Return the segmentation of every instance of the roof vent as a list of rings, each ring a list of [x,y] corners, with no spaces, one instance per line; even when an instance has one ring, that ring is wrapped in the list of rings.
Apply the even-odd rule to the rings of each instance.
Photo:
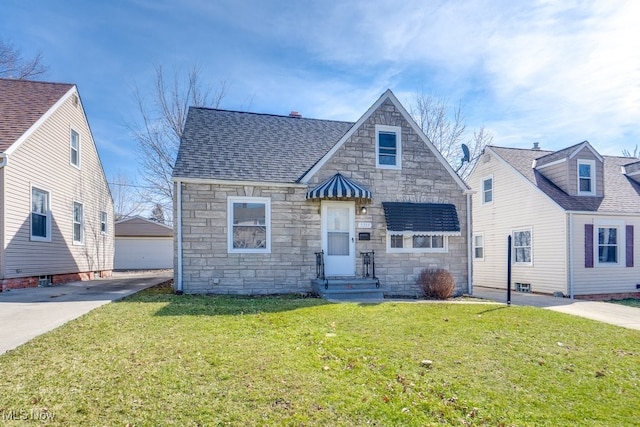
[[[289,117],[296,118],[302,118],[302,114],[297,111],[291,111],[289,115]]]
[[[531,149],[536,150],[540,150],[539,143],[540,142],[534,142],[533,144],[533,148]]]

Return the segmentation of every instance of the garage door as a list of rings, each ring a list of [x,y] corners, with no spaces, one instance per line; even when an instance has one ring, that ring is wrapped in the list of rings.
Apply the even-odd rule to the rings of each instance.
[[[115,256],[114,263],[115,269],[121,270],[136,269],[168,269],[173,268],[173,238],[170,237],[164,238],[115,237]]]

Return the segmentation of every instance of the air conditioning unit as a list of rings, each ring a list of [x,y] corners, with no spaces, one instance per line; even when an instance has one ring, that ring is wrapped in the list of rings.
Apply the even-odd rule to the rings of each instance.
[[[520,283],[516,282],[515,285],[515,289],[517,292],[530,293],[531,291],[531,284],[529,283]]]

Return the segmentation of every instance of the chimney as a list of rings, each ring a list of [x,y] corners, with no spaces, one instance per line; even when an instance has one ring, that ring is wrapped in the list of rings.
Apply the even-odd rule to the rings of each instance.
[[[291,111],[289,115],[289,117],[296,118],[302,118],[302,115],[297,111]]]
[[[539,143],[540,142],[534,142],[533,144],[533,148],[531,149],[536,150],[540,150]]]

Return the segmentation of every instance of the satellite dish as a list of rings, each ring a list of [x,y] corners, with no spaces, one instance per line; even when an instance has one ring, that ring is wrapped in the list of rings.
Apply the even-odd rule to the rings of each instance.
[[[470,160],[470,154],[468,146],[466,144],[462,144],[462,148],[463,154],[462,163],[469,162]]]

